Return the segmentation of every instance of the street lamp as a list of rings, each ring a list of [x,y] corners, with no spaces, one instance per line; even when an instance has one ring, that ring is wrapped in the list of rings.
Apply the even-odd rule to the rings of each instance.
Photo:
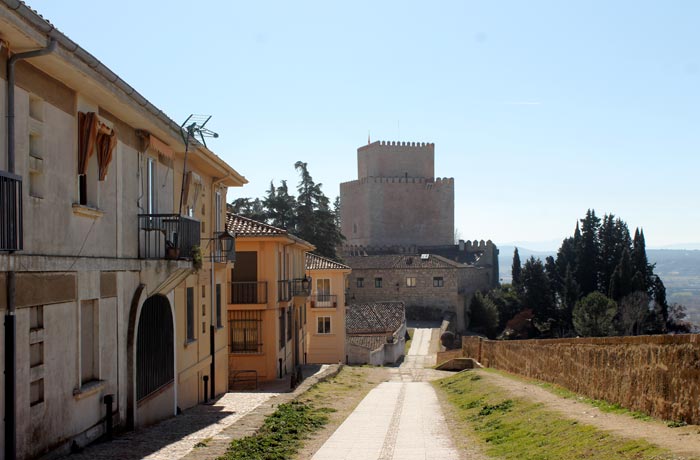
[[[209,254],[210,268],[210,297],[211,301],[210,330],[210,352],[211,356],[210,373],[210,392],[212,399],[215,397],[215,381],[216,376],[215,353],[215,331],[218,324],[214,323],[216,317],[215,294],[215,277],[214,264],[215,260],[222,261],[233,260],[228,258],[228,254],[235,254],[235,237],[227,231],[222,231],[217,236],[208,239],[210,243],[215,241],[215,247],[210,248]]]

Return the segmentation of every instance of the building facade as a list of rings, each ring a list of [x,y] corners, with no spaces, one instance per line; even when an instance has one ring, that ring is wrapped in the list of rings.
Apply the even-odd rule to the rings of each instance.
[[[346,356],[345,348],[346,314],[346,290],[347,278],[351,271],[350,267],[340,263],[312,253],[306,253],[306,274],[312,281],[312,291],[309,300],[309,318],[308,323],[305,356],[306,363],[317,364],[345,362]]]
[[[218,367],[216,393],[225,392],[228,367],[225,322],[220,329],[214,297],[218,291],[225,297],[227,273],[232,264],[218,253],[211,278],[210,240],[223,228],[227,188],[244,184],[247,180],[203,145],[195,144],[189,151],[186,170],[181,128],[101,63],[22,3],[0,4],[0,110],[2,115],[0,161],[0,311],[7,325],[0,333],[5,352],[0,359],[4,371],[0,377],[0,432],[15,428],[9,436],[0,435],[0,450],[16,453],[17,458],[35,457],[51,450],[65,450],[74,442],[81,447],[106,432],[107,419],[126,427],[142,426],[167,417],[202,400],[202,373],[210,373],[212,358],[209,336],[213,321]],[[197,307],[185,299],[189,287],[196,287]],[[189,195],[180,203],[182,181]],[[199,272],[193,259],[204,260]],[[22,53],[41,49],[37,56]],[[199,301],[208,308],[199,311]]]
[[[230,296],[227,304],[229,344],[229,386],[231,390],[237,389],[239,384],[249,383],[251,378],[264,381],[284,378],[288,373],[294,373],[299,365],[303,364],[308,316],[307,301],[311,291],[312,280],[305,276],[305,252],[315,249],[313,245],[290,234],[285,230],[229,212],[227,219],[227,230],[236,236],[236,267],[230,271]]]

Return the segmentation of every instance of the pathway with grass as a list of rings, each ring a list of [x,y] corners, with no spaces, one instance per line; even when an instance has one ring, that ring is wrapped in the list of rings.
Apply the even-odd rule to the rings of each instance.
[[[405,460],[422,459],[460,460],[460,455],[453,444],[434,389],[427,381],[450,374],[424,368],[435,364],[435,341],[437,334],[433,329],[416,328],[410,350],[403,363],[398,369],[391,369],[391,381],[382,383],[368,394],[346,420],[313,456],[314,460],[360,459],[373,460],[401,459]]]

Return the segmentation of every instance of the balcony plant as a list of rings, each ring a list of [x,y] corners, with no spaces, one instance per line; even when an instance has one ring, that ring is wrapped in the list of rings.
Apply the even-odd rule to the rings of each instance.
[[[201,248],[199,245],[193,245],[192,248],[191,253],[194,271],[199,271],[203,266],[203,260]]]

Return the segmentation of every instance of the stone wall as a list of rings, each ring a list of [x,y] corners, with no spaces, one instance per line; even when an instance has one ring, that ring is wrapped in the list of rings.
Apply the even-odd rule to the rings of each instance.
[[[374,176],[393,177],[421,177],[432,178],[434,174],[434,143],[401,142],[391,141],[377,141],[357,149],[358,178],[362,178]]]
[[[520,341],[491,341],[474,337],[463,337],[463,356],[475,358],[485,366],[500,369],[531,378],[554,383],[591,398],[604,400],[663,419],[683,421],[700,425],[700,335],[652,336],[534,340]]]

